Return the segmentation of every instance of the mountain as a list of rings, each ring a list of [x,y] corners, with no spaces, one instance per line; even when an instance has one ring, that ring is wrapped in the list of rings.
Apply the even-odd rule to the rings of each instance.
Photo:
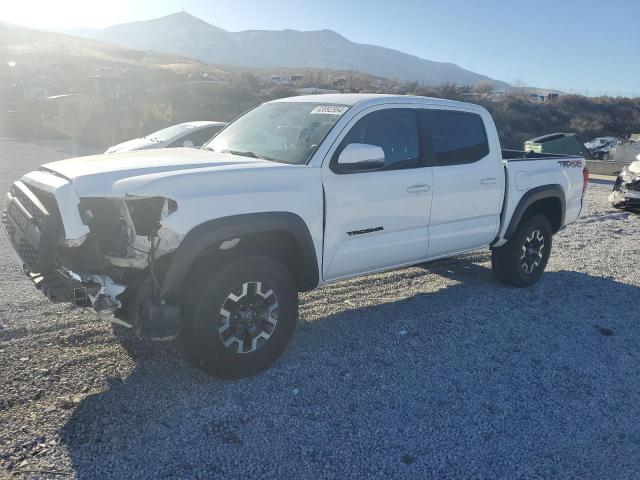
[[[280,31],[254,30],[230,32],[212,25],[185,12],[181,12],[151,20],[115,25],[102,30],[76,29],[69,33],[139,50],[150,50],[181,55],[210,63],[263,68],[291,67],[306,68],[323,68],[341,70],[354,70],[385,78],[414,81],[429,85],[448,83],[467,85],[489,82],[499,88],[509,88],[506,83],[464,69],[452,63],[435,62],[384,47],[355,43],[331,30],[309,31],[285,30]]]
[[[14,77],[24,80],[23,76],[33,75],[29,83],[36,83],[45,78],[69,78],[81,71],[89,76],[110,70],[119,74],[139,67],[142,71],[156,70],[164,71],[173,70],[189,73],[205,70],[212,73],[216,73],[221,70],[205,63],[173,54],[159,52],[139,51],[89,38],[79,38],[78,32],[74,35],[63,33],[39,30],[12,24],[0,22],[0,77],[9,60],[15,65]],[[87,37],[96,33],[92,30],[82,29]],[[80,85],[72,85],[76,90]]]
[[[78,33],[83,33],[85,37],[96,37],[98,32],[88,29],[64,33],[33,29],[0,21],[0,107],[5,99],[3,95],[4,88],[13,88],[17,91],[26,85],[43,84],[49,96],[90,88],[85,79],[98,75],[123,78],[134,82],[140,87],[158,91],[171,85],[202,81],[209,84],[228,85],[233,88],[241,86],[250,77],[268,78],[271,74],[285,78],[299,73],[307,79],[299,87],[318,88],[328,85],[337,78],[348,77],[356,88],[375,84],[390,89],[399,88],[395,81],[381,82],[381,78],[358,72],[331,69],[289,68],[284,67],[272,68],[245,67],[236,65],[212,64],[177,54],[146,50],[137,50],[92,38],[81,38]],[[8,74],[13,82],[2,82]],[[251,89],[257,91],[261,87],[253,85]]]

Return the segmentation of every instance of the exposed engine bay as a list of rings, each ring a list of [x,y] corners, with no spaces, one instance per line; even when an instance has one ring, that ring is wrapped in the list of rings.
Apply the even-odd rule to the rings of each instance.
[[[175,250],[178,240],[167,230],[162,228],[160,221],[178,208],[175,201],[159,197],[149,198],[127,197],[129,198],[80,198],[79,209],[82,220],[89,228],[90,232],[80,246],[61,249],[60,253],[63,263],[72,267],[79,264],[81,268],[102,271],[106,268],[115,267],[142,269],[147,268],[153,259]]]

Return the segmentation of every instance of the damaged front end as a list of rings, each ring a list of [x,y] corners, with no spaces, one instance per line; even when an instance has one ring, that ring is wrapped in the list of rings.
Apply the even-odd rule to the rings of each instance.
[[[2,215],[2,224],[23,269],[36,286],[52,301],[72,303],[77,306],[93,308],[98,316],[132,328],[141,336],[157,339],[168,339],[176,336],[181,323],[179,307],[165,304],[160,297],[158,276],[162,274],[163,265],[180,243],[180,238],[161,222],[179,208],[174,200],[160,197],[77,198],[71,184],[58,177],[44,180],[42,172],[34,172],[15,182],[7,196],[7,206]]]
[[[624,168],[616,180],[613,190],[608,199],[611,204],[616,208],[636,210],[640,210],[640,159]]]
[[[160,197],[124,197],[120,198],[81,198],[78,209],[83,222],[89,227],[90,233],[82,244],[76,247],[63,247],[59,253],[68,265],[80,263],[85,266],[91,265],[92,270],[118,268],[142,270],[148,268],[153,260],[174,251],[179,243],[179,238],[169,230],[162,226],[161,221],[177,209],[176,201]]]

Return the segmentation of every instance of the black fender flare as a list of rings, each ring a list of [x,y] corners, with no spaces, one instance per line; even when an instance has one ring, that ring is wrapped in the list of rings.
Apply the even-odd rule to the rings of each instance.
[[[179,291],[183,281],[196,260],[200,255],[212,246],[228,240],[258,233],[277,232],[286,232],[293,235],[298,243],[302,257],[302,279],[300,287],[302,291],[307,291],[316,287],[319,282],[319,273],[316,252],[312,237],[304,220],[296,214],[288,212],[265,212],[261,213],[242,214],[210,220],[195,227],[187,233],[180,245],[172,256],[162,283],[161,294],[162,298],[173,297]]]
[[[556,198],[560,201],[561,207],[561,215],[560,228],[564,225],[564,221],[566,209],[566,201],[563,188],[557,184],[549,184],[536,187],[526,192],[520,200],[514,211],[504,235],[505,240],[511,237],[516,230],[526,211],[531,205],[540,200],[548,198]]]

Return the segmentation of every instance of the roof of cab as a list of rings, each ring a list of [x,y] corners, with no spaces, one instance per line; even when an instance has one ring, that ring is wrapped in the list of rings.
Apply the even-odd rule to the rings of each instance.
[[[277,99],[268,103],[285,102],[301,102],[314,103],[333,104],[353,106],[363,104],[401,103],[414,104],[418,103],[434,105],[450,106],[454,106],[478,109],[483,109],[479,105],[451,100],[420,96],[381,94],[319,94],[315,95],[306,95]]]
[[[305,102],[331,104],[348,105],[350,106],[370,100],[397,97],[402,97],[395,95],[373,94],[341,94],[326,94],[304,95],[279,99],[272,101],[275,102]]]

